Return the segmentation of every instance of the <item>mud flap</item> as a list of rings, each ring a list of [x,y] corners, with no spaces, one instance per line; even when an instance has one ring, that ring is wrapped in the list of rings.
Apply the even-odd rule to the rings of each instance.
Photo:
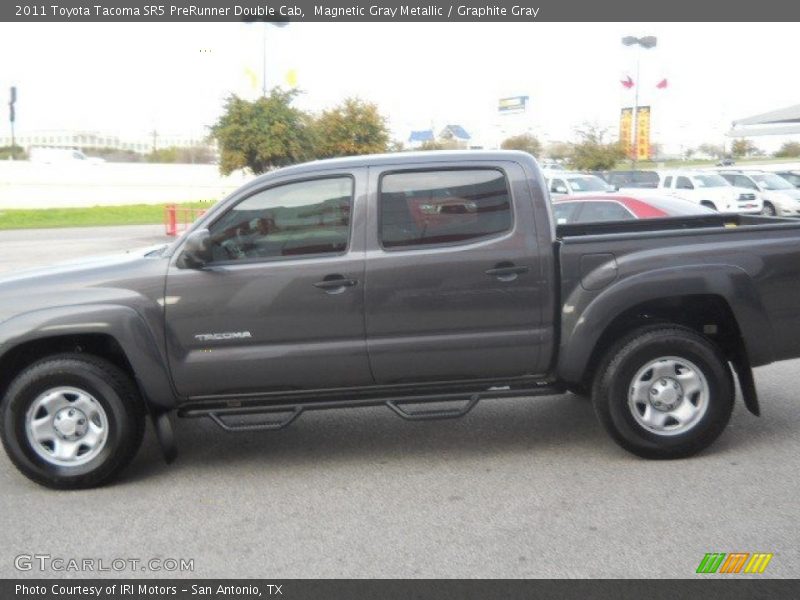
[[[177,449],[173,429],[168,412],[155,413],[151,411],[151,416],[154,428],[163,457],[167,464],[171,464],[177,457]]]
[[[738,379],[745,405],[749,412],[756,416],[760,416],[760,407],[752,369],[744,350],[740,349],[732,358],[731,364]]]

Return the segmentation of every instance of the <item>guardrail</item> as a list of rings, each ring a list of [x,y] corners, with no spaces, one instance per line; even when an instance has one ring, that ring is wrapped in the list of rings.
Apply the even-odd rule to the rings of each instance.
[[[173,204],[164,205],[164,222],[166,235],[171,236],[176,236],[185,231],[196,220],[206,212],[206,209],[200,208],[184,207]]]

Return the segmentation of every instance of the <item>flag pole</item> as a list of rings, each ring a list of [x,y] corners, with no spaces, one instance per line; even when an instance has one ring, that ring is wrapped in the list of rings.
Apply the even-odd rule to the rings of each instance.
[[[633,154],[632,163],[632,170],[637,171],[638,147],[638,119],[639,89],[641,84],[640,77],[640,68],[641,46],[637,43],[636,54],[636,72],[634,103],[632,118],[632,130],[633,142],[631,146]]]

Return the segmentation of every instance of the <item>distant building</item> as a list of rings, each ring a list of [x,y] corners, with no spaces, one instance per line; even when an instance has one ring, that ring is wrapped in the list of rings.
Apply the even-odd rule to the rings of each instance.
[[[435,142],[435,137],[432,129],[428,129],[426,130],[422,130],[412,131],[408,139],[409,145],[413,148],[417,148],[426,143]]]
[[[412,131],[408,139],[410,148],[418,148],[427,143],[439,143],[448,148],[459,149],[466,149],[470,147],[469,144],[471,137],[467,131],[460,125],[449,124],[442,129],[438,136],[435,135],[433,129],[419,130]]]
[[[15,136],[15,144],[24,148],[38,147],[83,149],[90,148],[98,148],[137,152],[143,154],[151,152],[154,147],[160,149],[172,147],[184,148],[201,146],[213,148],[204,135],[194,134],[162,134],[157,132],[139,136],[131,136],[125,137],[113,134],[91,131],[44,130],[27,133],[22,133]],[[11,146],[11,135],[0,135],[0,147]]]
[[[468,148],[471,137],[467,131],[462,126],[453,124],[450,124],[445,126],[443,130],[439,134],[439,139],[442,141],[455,143],[457,148]]]

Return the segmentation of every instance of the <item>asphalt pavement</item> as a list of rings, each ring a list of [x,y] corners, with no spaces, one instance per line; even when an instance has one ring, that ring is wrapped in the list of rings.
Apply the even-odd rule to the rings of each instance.
[[[645,461],[620,450],[599,427],[589,401],[573,396],[484,401],[463,420],[409,423],[380,408],[310,412],[284,431],[227,434],[206,420],[177,421],[178,461],[166,466],[149,429],[142,450],[120,480],[105,488],[74,492],[53,492],[26,480],[0,452],[0,577],[160,576],[229,577],[692,577],[705,552],[769,552],[775,555],[762,577],[796,577],[800,572],[800,484],[800,408],[794,376],[800,369],[798,360],[756,370],[763,415],[753,418],[739,401],[728,429],[712,448],[694,458],[675,461]],[[3,270],[149,244],[160,239],[157,228],[106,228],[41,232],[0,232]],[[194,570],[182,573],[136,569],[101,573],[47,570],[19,571],[14,557],[36,554],[68,560],[89,558],[110,565],[114,559],[192,559]]]

